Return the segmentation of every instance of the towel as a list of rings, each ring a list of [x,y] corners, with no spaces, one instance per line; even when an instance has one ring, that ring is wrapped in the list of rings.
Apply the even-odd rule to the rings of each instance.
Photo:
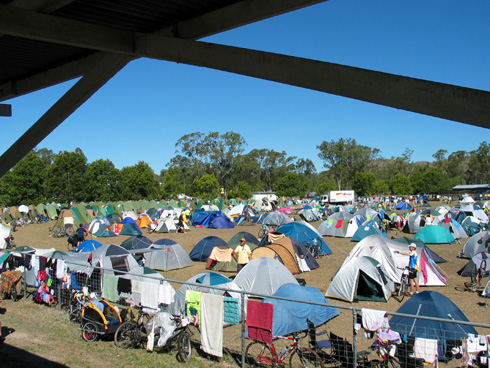
[[[117,290],[118,278],[117,276],[108,275],[104,274],[103,279],[102,297],[108,300],[113,301],[118,301],[119,299],[119,295]]]
[[[58,279],[62,279],[64,277],[65,273],[66,266],[65,265],[65,261],[63,260],[58,260],[56,264],[56,273],[55,277]]]
[[[343,221],[344,220],[340,219],[339,220],[338,219],[335,227],[337,228],[341,228],[343,223]]]
[[[362,325],[364,329],[371,331],[375,331],[379,329],[383,326],[384,318],[386,312],[384,311],[375,310],[364,308],[361,309],[362,317]]]
[[[232,297],[226,296],[224,298],[224,323],[227,324],[237,325],[240,324],[239,313],[239,300],[240,299]]]
[[[185,293],[185,299],[187,304],[186,311],[186,316],[192,316],[200,313],[200,305],[202,292],[187,289]]]
[[[222,357],[223,333],[224,307],[222,295],[216,295],[207,293],[203,293],[201,297],[201,349],[207,353],[215,356]]]
[[[233,249],[230,248],[226,249],[219,249],[218,247],[214,247],[211,253],[208,258],[212,260],[215,260],[219,262],[231,262],[232,258]]]
[[[259,341],[263,341],[268,343],[272,342],[273,309],[272,304],[258,302],[249,300],[247,304],[247,309],[246,324],[249,328],[248,329],[248,338]]]
[[[438,344],[437,340],[421,338],[415,338],[414,349],[414,353],[417,358],[424,359],[425,362],[432,363],[437,359]]]
[[[164,283],[166,284],[160,284],[159,286],[158,299],[158,303],[161,304],[165,304],[169,305],[173,303],[174,301],[175,290],[173,288],[169,283]]]
[[[141,297],[141,305],[152,309],[158,309],[158,300],[159,284],[154,283],[150,282],[142,282],[141,284],[142,288]]]

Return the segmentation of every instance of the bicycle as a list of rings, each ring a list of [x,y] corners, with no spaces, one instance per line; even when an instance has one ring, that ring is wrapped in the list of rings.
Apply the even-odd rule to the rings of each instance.
[[[138,308],[138,316],[135,318],[133,311],[129,307],[130,320],[122,323],[115,332],[114,338],[114,342],[117,347],[125,349],[143,346],[148,339],[148,334],[145,326],[149,321],[151,316],[140,308]],[[178,315],[172,315],[172,320],[177,327],[167,341],[166,345],[172,341],[177,340],[177,358],[179,361],[184,363],[190,360],[192,352],[191,339],[192,333],[189,327],[189,322]],[[155,339],[158,340],[159,333],[155,333]]]
[[[395,345],[399,341],[389,340],[382,340],[378,338],[376,342],[375,350],[380,360],[375,360],[377,359],[371,361],[371,368],[400,368],[401,364],[399,360],[393,356],[391,352]]]
[[[409,276],[409,270],[408,266],[403,268],[397,267],[398,269],[402,270],[402,276],[401,274],[400,284],[399,284],[397,289],[395,292],[395,298],[401,303],[406,295],[409,285],[408,274]]]
[[[265,224],[263,224],[261,229],[259,229],[258,234],[258,238],[261,239],[270,233],[274,231],[275,231],[276,227],[271,225],[272,226],[269,226]]]
[[[258,367],[269,366],[276,367],[286,363],[284,362],[289,358],[289,368],[306,367],[315,367],[324,368],[323,362],[319,355],[312,349],[299,346],[299,342],[307,335],[301,337],[297,332],[291,336],[287,337],[277,336],[273,336],[274,339],[288,340],[292,341],[292,345],[284,347],[279,353],[276,350],[273,342],[269,343],[253,340],[247,347],[245,351],[245,362],[248,367]]]
[[[68,308],[69,320],[72,322],[76,323],[80,323],[82,319],[82,310],[86,303],[86,299],[83,293],[79,292],[75,292],[70,300],[69,309]]]
[[[305,235],[308,236],[309,240],[307,240],[303,241],[303,244],[310,253],[315,259],[319,258],[321,250],[321,243],[322,243],[321,239],[317,237],[313,238],[309,237],[307,233],[305,231]]]

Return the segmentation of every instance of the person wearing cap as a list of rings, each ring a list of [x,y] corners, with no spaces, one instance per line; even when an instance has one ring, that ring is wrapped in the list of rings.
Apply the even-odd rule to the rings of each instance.
[[[404,255],[409,256],[409,273],[408,277],[410,285],[410,295],[413,295],[415,287],[415,293],[419,293],[419,288],[418,275],[417,277],[418,271],[418,256],[416,252],[416,244],[412,242],[409,246],[409,252],[405,252],[395,251],[395,253]]]
[[[240,244],[236,247],[234,251],[237,256],[237,261],[238,265],[237,268],[237,272],[239,272],[245,265],[249,263],[251,255],[251,251],[249,246],[246,244],[246,240],[245,238],[241,238],[240,240]]]

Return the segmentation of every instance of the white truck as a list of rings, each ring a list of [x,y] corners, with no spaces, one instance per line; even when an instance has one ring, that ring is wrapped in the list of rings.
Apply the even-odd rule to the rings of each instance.
[[[355,194],[354,190],[339,190],[335,191],[330,191],[320,197],[319,203],[323,206],[330,203],[349,203],[347,202],[353,203],[355,199]]]

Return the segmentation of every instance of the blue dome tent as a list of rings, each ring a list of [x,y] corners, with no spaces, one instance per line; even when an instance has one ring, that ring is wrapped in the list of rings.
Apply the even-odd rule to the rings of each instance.
[[[331,250],[323,239],[321,234],[312,226],[303,221],[296,221],[281,226],[275,231],[282,233],[303,243],[306,241],[310,242],[317,237],[321,243],[321,248],[320,255],[324,255],[332,253]]]
[[[264,298],[263,303],[274,304],[273,323],[273,329],[272,334],[276,336],[283,336],[293,332],[306,330],[308,327],[308,320],[312,322],[315,326],[319,326],[337,316],[339,312],[336,308],[305,303],[269,298]],[[309,286],[301,286],[293,283],[289,283],[281,286],[274,294],[274,296],[324,304],[330,304],[319,289]]]

